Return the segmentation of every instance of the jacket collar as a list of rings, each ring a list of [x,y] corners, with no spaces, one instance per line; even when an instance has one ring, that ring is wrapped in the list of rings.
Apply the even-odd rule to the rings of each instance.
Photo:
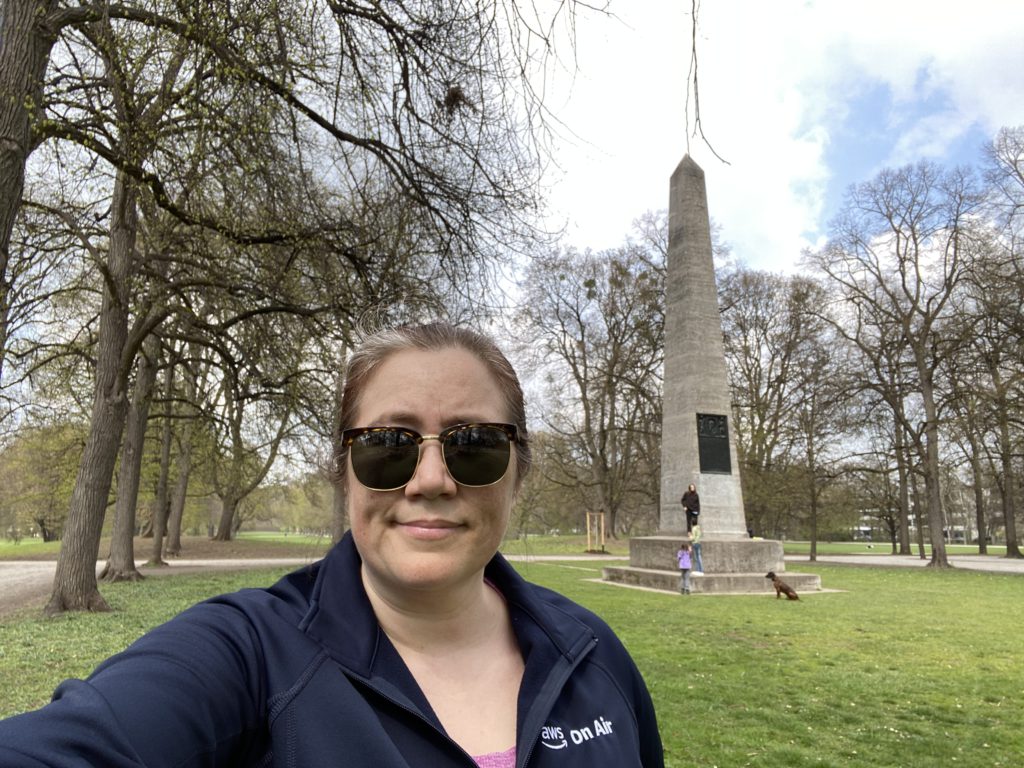
[[[327,555],[320,565],[303,626],[308,635],[322,645],[333,659],[365,680],[380,674],[389,675],[380,665],[391,666],[398,657],[379,625],[364,589],[360,575],[361,560],[350,532]],[[545,599],[547,592],[526,582],[499,553],[495,555],[485,568],[485,575],[505,597],[524,659],[528,662],[534,651],[546,656],[557,654],[573,661],[595,634],[593,630],[557,606],[553,600]]]

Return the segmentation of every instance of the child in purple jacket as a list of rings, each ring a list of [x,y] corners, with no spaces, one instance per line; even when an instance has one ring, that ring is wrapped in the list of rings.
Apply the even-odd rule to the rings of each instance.
[[[682,594],[690,594],[691,554],[691,544],[687,541],[683,541],[677,554],[678,566],[681,573],[680,590]]]

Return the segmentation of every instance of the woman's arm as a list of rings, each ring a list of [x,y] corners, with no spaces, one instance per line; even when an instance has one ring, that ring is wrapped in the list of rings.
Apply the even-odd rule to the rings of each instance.
[[[50,705],[0,722],[0,768],[34,768],[38,766],[101,766],[113,768],[144,766],[207,766],[237,764],[237,756],[255,747],[259,752],[265,726],[262,655],[254,633],[243,616],[231,606],[204,604],[196,607],[142,637],[127,650],[103,662],[87,681],[69,680],[59,686]]]

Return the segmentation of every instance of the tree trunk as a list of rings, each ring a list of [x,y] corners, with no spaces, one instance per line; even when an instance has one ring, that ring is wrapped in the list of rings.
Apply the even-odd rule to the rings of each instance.
[[[168,365],[165,372],[165,384],[164,395],[165,411],[162,426],[160,472],[156,497],[153,508],[153,544],[148,566],[158,567],[167,565],[163,558],[164,537],[169,516],[169,498],[168,489],[170,466],[172,435],[170,411],[173,395],[174,375],[174,365]]]
[[[341,539],[348,528],[347,502],[346,495],[341,484],[336,482],[333,486],[332,509],[332,527],[331,534],[333,543],[338,543]]]
[[[191,470],[192,443],[191,438],[193,427],[192,418],[185,418],[178,441],[179,453],[177,461],[178,475],[171,497],[167,531],[166,555],[176,557],[181,555],[181,529]],[[186,408],[194,414],[194,403],[196,399],[197,372],[186,362],[184,366],[183,388],[185,392]],[[190,345],[189,356],[193,358],[192,350]]]
[[[134,581],[144,578],[135,566],[134,549],[134,538],[141,467],[148,416],[157,370],[156,357],[159,353],[159,340],[154,335],[146,341],[143,354],[139,356],[137,376],[124,434],[115,510],[115,518],[112,532],[110,556],[99,578],[107,582]]]
[[[971,452],[970,461],[973,485],[973,490],[976,518],[976,525],[978,533],[978,544],[979,554],[983,555],[987,554],[988,529],[985,512],[985,505],[983,487],[983,481],[984,473],[980,456],[980,447],[977,442],[977,437],[972,431],[968,438]]]
[[[332,542],[336,544],[340,541],[349,526],[347,511],[347,499],[343,484],[335,476],[333,484],[331,530]],[[340,420],[341,406],[341,399],[344,383],[344,377],[340,373],[344,368],[345,350],[343,347],[339,355],[339,363],[335,380],[334,400],[335,414],[332,426],[332,446],[340,446],[342,427]],[[340,467],[332,467],[338,476],[345,471]]]
[[[231,439],[231,457],[227,465],[228,478],[223,482],[216,482],[217,492],[222,501],[221,516],[213,539],[217,541],[231,541],[243,521],[236,517],[239,503],[258,487],[272,467],[291,418],[291,410],[283,413],[276,435],[270,442],[268,456],[254,473],[249,475],[246,468],[249,450],[243,437],[244,408],[228,386],[225,398],[229,401],[227,409],[229,414],[229,432]]]
[[[903,427],[900,419],[896,418],[894,426],[894,450],[897,464],[900,524],[899,529],[899,554],[904,555],[912,554],[910,538],[910,522],[911,518],[910,505],[910,497],[908,477],[908,465]]]
[[[929,566],[943,568],[951,567],[947,557],[942,506],[941,500],[938,416],[932,380],[932,371],[923,357],[919,355],[918,360],[919,373],[921,378],[921,392],[926,421],[924,438],[925,442],[924,470],[932,554]]]
[[[235,516],[239,499],[231,494],[222,496],[221,513],[217,530],[213,536],[213,540],[218,541],[231,541],[233,537]]]
[[[947,557],[945,537],[945,528],[941,503],[941,492],[937,470],[934,467],[925,472],[925,485],[927,512],[929,529],[929,538],[932,550],[929,566],[944,568],[951,567]],[[929,464],[933,460],[938,463],[937,449],[931,456],[933,448],[928,446]]]
[[[56,0],[9,0],[0,5],[0,381],[2,381],[8,338],[13,284],[10,272],[10,243],[14,224],[22,202],[26,161],[33,148],[32,125],[42,104],[42,83],[55,37],[45,24],[45,17],[57,5]]]
[[[1015,470],[1013,464],[1013,454],[1008,423],[1005,411],[1001,411],[999,420],[1000,439],[1000,455],[1003,472],[1002,495],[1002,509],[1006,534],[1006,558],[1024,558],[1020,549],[1017,538],[1015,515],[1016,479]]]
[[[617,539],[617,528],[616,511],[611,492],[611,479],[604,453],[600,444],[595,444],[591,451],[591,477],[598,496],[600,511],[606,515],[606,535],[612,539]],[[606,442],[606,436],[602,431],[600,435],[594,437],[595,441]]]
[[[816,460],[813,449],[808,452],[808,476],[810,511],[810,547],[809,560],[814,563],[817,558],[818,526],[819,498],[819,493],[816,482],[815,462]]]
[[[110,609],[98,590],[96,576],[96,562],[113,472],[128,410],[127,375],[123,362],[128,336],[129,279],[132,269],[137,228],[136,190],[133,182],[122,172],[118,172],[113,198],[109,259],[107,264],[96,356],[95,389],[90,421],[90,428],[73,492],[63,540],[58,558],[52,594],[45,610],[50,614],[71,610],[105,611]]]
[[[910,475],[911,481],[911,489],[913,500],[913,511],[916,528],[916,535],[918,550],[918,555],[921,560],[927,559],[924,538],[924,526],[921,511],[921,504],[916,472],[912,470]]]
[[[167,555],[176,557],[181,555],[181,529],[191,469],[191,460],[192,450],[191,439],[192,425],[190,421],[186,420],[179,440],[178,475],[171,497],[167,536],[167,544],[165,550]]]

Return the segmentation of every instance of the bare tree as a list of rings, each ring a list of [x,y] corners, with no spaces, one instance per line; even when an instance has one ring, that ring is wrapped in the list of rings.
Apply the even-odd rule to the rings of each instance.
[[[971,263],[969,220],[980,202],[969,175],[963,171],[942,172],[934,165],[924,163],[895,170],[882,171],[873,181],[852,187],[840,215],[833,224],[830,244],[812,256],[812,263],[830,279],[838,301],[848,303],[859,318],[869,318],[869,323],[836,323],[835,327],[871,359],[878,338],[865,337],[865,328],[874,327],[896,339],[906,356],[906,371],[913,388],[902,396],[917,398],[923,415],[919,423],[910,423],[904,411],[897,412],[918,453],[924,482],[933,566],[947,567],[941,504],[939,461],[939,401],[934,374],[940,360],[951,352],[942,335],[942,323],[950,312],[950,301]]]
[[[1002,497],[1002,514],[1006,531],[1008,557],[1023,557],[1018,539],[1016,519],[1021,492],[1014,460],[1021,453],[1022,431],[1021,407],[1024,402],[1024,369],[1021,365],[1021,351],[1024,347],[1024,125],[1012,128],[1003,128],[988,147],[984,175],[987,185],[987,210],[992,213],[996,226],[982,251],[984,257],[972,275],[973,297],[982,314],[979,324],[986,330],[984,364],[992,386],[988,390],[991,416],[996,425],[1000,472],[996,475]]]
[[[59,68],[103,56],[117,58],[117,46],[132,35],[169,39],[188,58],[180,72],[183,98],[176,123],[191,130],[237,112],[239,96],[261,94],[263,106],[273,101],[290,122],[274,128],[298,146],[324,136],[338,148],[329,162],[306,163],[322,175],[360,187],[369,175],[386,179],[423,215],[454,264],[518,241],[529,225],[522,216],[534,207],[544,109],[531,77],[538,61],[548,57],[561,22],[571,25],[578,7],[594,10],[593,5],[561,0],[546,7],[501,0],[466,5],[458,2],[378,4],[288,0],[270,5],[254,0],[192,4],[153,0],[119,4],[31,0],[5,3],[0,16],[0,91],[9,97],[0,100],[0,356],[6,350],[11,282],[8,268],[11,231],[22,200],[26,164],[32,151],[44,141],[71,141],[112,164],[180,219],[244,239],[280,242],[303,234],[297,221],[268,220],[253,230],[208,209],[216,196],[181,196],[174,173],[175,131],[151,131],[147,137],[157,145],[148,157],[104,140],[108,124],[101,110],[93,113],[97,120],[81,120],[83,103],[104,106],[108,77],[67,78]],[[235,139],[270,127],[257,109],[228,131],[207,128],[192,138],[199,146]],[[67,51],[62,62],[50,58],[58,43]],[[115,23],[122,37],[103,36]],[[166,151],[170,161],[161,167],[155,160]],[[226,185],[219,195],[234,197]]]
[[[797,381],[800,394],[795,414],[796,442],[801,454],[801,469],[810,527],[810,560],[816,560],[820,520],[822,516],[826,492],[842,474],[842,466],[849,458],[843,439],[854,434],[851,412],[850,396],[852,389],[842,356],[836,353],[841,345],[826,323],[819,318],[815,310],[824,300],[824,292],[818,284],[798,282],[793,293],[794,310],[801,319],[802,332],[804,336],[798,356],[799,361]]]
[[[239,246],[271,247],[308,254],[310,242],[325,246],[354,274],[387,271],[365,246],[374,234],[347,218],[347,205],[366,193],[399,195],[416,216],[441,271],[456,281],[531,231],[525,218],[534,207],[540,146],[533,131],[543,107],[528,72],[536,55],[546,55],[559,20],[570,20],[578,4],[565,0],[546,10],[499,0],[470,6],[455,2],[367,7],[329,2],[190,4],[148,0],[140,3],[63,5],[43,2],[5,5],[0,30],[9,92],[19,95],[0,104],[0,222],[3,226],[3,346],[7,340],[7,249],[30,151],[42,143],[69,145],[106,175],[110,191],[109,240],[102,263],[106,295],[98,326],[93,430],[79,477],[49,610],[105,608],[90,574],[126,410],[128,370],[142,339],[172,311],[202,316],[188,299],[180,303],[133,304],[135,280],[150,268],[135,257],[139,206],[160,208],[184,226],[201,229]],[[289,178],[271,171],[285,167],[300,169]],[[260,153],[270,135],[278,151]]]
[[[756,530],[785,534],[786,517],[799,518],[807,488],[812,491],[811,501],[817,502],[820,467],[815,467],[814,480],[808,487],[805,461],[812,456],[817,463],[825,449],[819,445],[822,434],[827,431],[824,418],[826,398],[823,367],[829,359],[821,354],[823,325],[812,312],[820,303],[820,290],[811,280],[738,268],[721,281],[720,299],[726,357],[733,397],[738,450],[743,467],[744,495],[750,521]]]
[[[586,508],[607,514],[607,529],[613,537],[628,531],[636,522],[625,518],[626,510],[642,499],[647,513],[645,528],[656,522],[657,497],[652,495],[660,462],[659,438],[663,321],[663,254],[636,245],[614,251],[582,254],[571,250],[534,259],[528,271],[522,312],[527,324],[522,335],[539,355],[538,368],[545,375],[554,407],[545,419],[548,429],[567,438],[568,453],[559,456],[562,476],[584,494]],[[633,509],[631,518],[642,510]]]

